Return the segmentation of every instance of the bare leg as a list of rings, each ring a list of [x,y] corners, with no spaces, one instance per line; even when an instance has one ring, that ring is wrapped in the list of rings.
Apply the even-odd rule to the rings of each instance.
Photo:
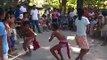
[[[80,60],[78,59],[83,60],[84,55],[90,50],[88,49],[81,49],[79,56],[75,59],[78,60]]]
[[[62,53],[60,54],[61,60],[64,60]]]
[[[30,54],[31,52],[30,44],[32,43],[32,40],[28,40],[26,45],[29,51]]]
[[[26,52],[27,51],[26,42],[25,40],[23,44],[23,48]]]
[[[62,48],[61,45],[57,44],[59,45],[56,45],[50,49],[50,51],[54,57],[58,60],[60,60],[60,59],[55,52],[57,49]]]

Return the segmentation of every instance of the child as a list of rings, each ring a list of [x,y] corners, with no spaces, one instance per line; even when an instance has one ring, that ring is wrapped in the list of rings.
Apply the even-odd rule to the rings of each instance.
[[[15,44],[16,39],[17,41],[17,35],[16,37],[17,33],[16,35],[15,23],[15,17],[12,15],[10,15],[9,19],[10,17],[9,22],[9,24],[12,31],[11,34],[10,38],[11,46],[11,50],[12,52],[17,49],[15,47],[14,48]]]
[[[12,34],[11,35],[12,31],[12,30],[9,24],[10,16],[7,12],[5,19],[4,18],[4,22],[6,29],[6,30],[8,34],[7,33],[8,39],[9,51],[9,53],[13,53],[12,52],[11,45],[12,47],[11,39],[10,38]]]
[[[24,12],[23,15],[23,19],[21,20],[25,21],[29,21],[29,13],[28,12]]]
[[[62,32],[63,31],[59,30],[59,26],[56,24],[52,24],[51,27],[52,27],[53,33],[52,33],[50,38],[49,41],[50,43],[55,36],[60,42],[58,42],[60,43],[56,45],[50,49],[50,51],[54,57],[58,60],[60,60],[60,59],[55,52],[57,49],[59,56],[60,54],[61,60],[65,60],[64,59],[61,52],[61,48],[66,47],[67,47],[67,52],[69,59],[70,57],[70,53],[68,44],[67,40],[65,36]]]
[[[90,26],[89,31],[89,35],[92,36],[93,36],[94,32],[94,29],[97,22],[96,21],[92,15],[90,18],[89,16],[90,21],[90,25],[88,26]]]
[[[78,8],[77,11],[77,17],[75,21],[76,31],[76,37],[75,38],[77,45],[81,48],[80,52],[78,56],[75,60],[83,60],[83,57],[88,53],[89,49],[89,45],[87,39],[87,33],[86,35],[87,28],[90,23],[87,17],[83,16],[84,14],[84,9]]]
[[[48,23],[46,16],[44,15],[43,14],[41,22],[43,29],[43,31],[48,31],[47,21]]]
[[[20,28],[23,28],[23,35],[24,41],[23,46],[24,50],[28,53],[31,53],[30,45],[31,43],[35,44],[32,42],[35,42],[36,38],[35,38],[37,34],[35,34],[29,26],[29,22],[28,21],[24,21],[23,24],[24,25]],[[38,46],[40,45],[35,45],[39,48]],[[34,45],[34,48],[36,51],[35,47]],[[39,43],[37,42],[36,40],[37,44]],[[27,52],[27,50],[28,50],[28,51]]]

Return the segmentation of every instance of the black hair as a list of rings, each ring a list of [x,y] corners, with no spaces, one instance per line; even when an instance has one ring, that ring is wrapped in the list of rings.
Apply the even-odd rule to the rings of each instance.
[[[55,29],[55,30],[59,29],[59,25],[57,24],[51,24],[51,27]]]
[[[6,12],[4,21],[5,21],[9,20],[10,16],[11,15],[7,12]]]
[[[0,9],[0,16],[2,16],[5,12],[5,10],[1,8]]]
[[[78,8],[77,10],[78,18],[80,21],[84,13],[84,10],[81,8]]]
[[[46,17],[45,13],[44,15],[43,13],[42,17]]]

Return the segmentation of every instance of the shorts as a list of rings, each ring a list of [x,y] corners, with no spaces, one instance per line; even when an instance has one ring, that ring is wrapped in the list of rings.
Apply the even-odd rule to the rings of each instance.
[[[14,38],[14,36],[10,36],[11,46],[11,48],[14,48],[15,43]]]
[[[68,43],[67,40],[62,40],[58,43],[63,47],[67,47],[66,43]]]
[[[10,60],[8,58],[8,54],[4,54],[3,56],[4,60]]]
[[[89,49],[89,43],[88,45],[87,37],[85,36],[76,36],[75,38],[77,43],[81,49]]]

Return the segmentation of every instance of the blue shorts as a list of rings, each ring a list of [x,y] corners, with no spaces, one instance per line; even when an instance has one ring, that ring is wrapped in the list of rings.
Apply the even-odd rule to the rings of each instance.
[[[13,48],[15,43],[14,38],[14,36],[10,36],[11,48]]]

